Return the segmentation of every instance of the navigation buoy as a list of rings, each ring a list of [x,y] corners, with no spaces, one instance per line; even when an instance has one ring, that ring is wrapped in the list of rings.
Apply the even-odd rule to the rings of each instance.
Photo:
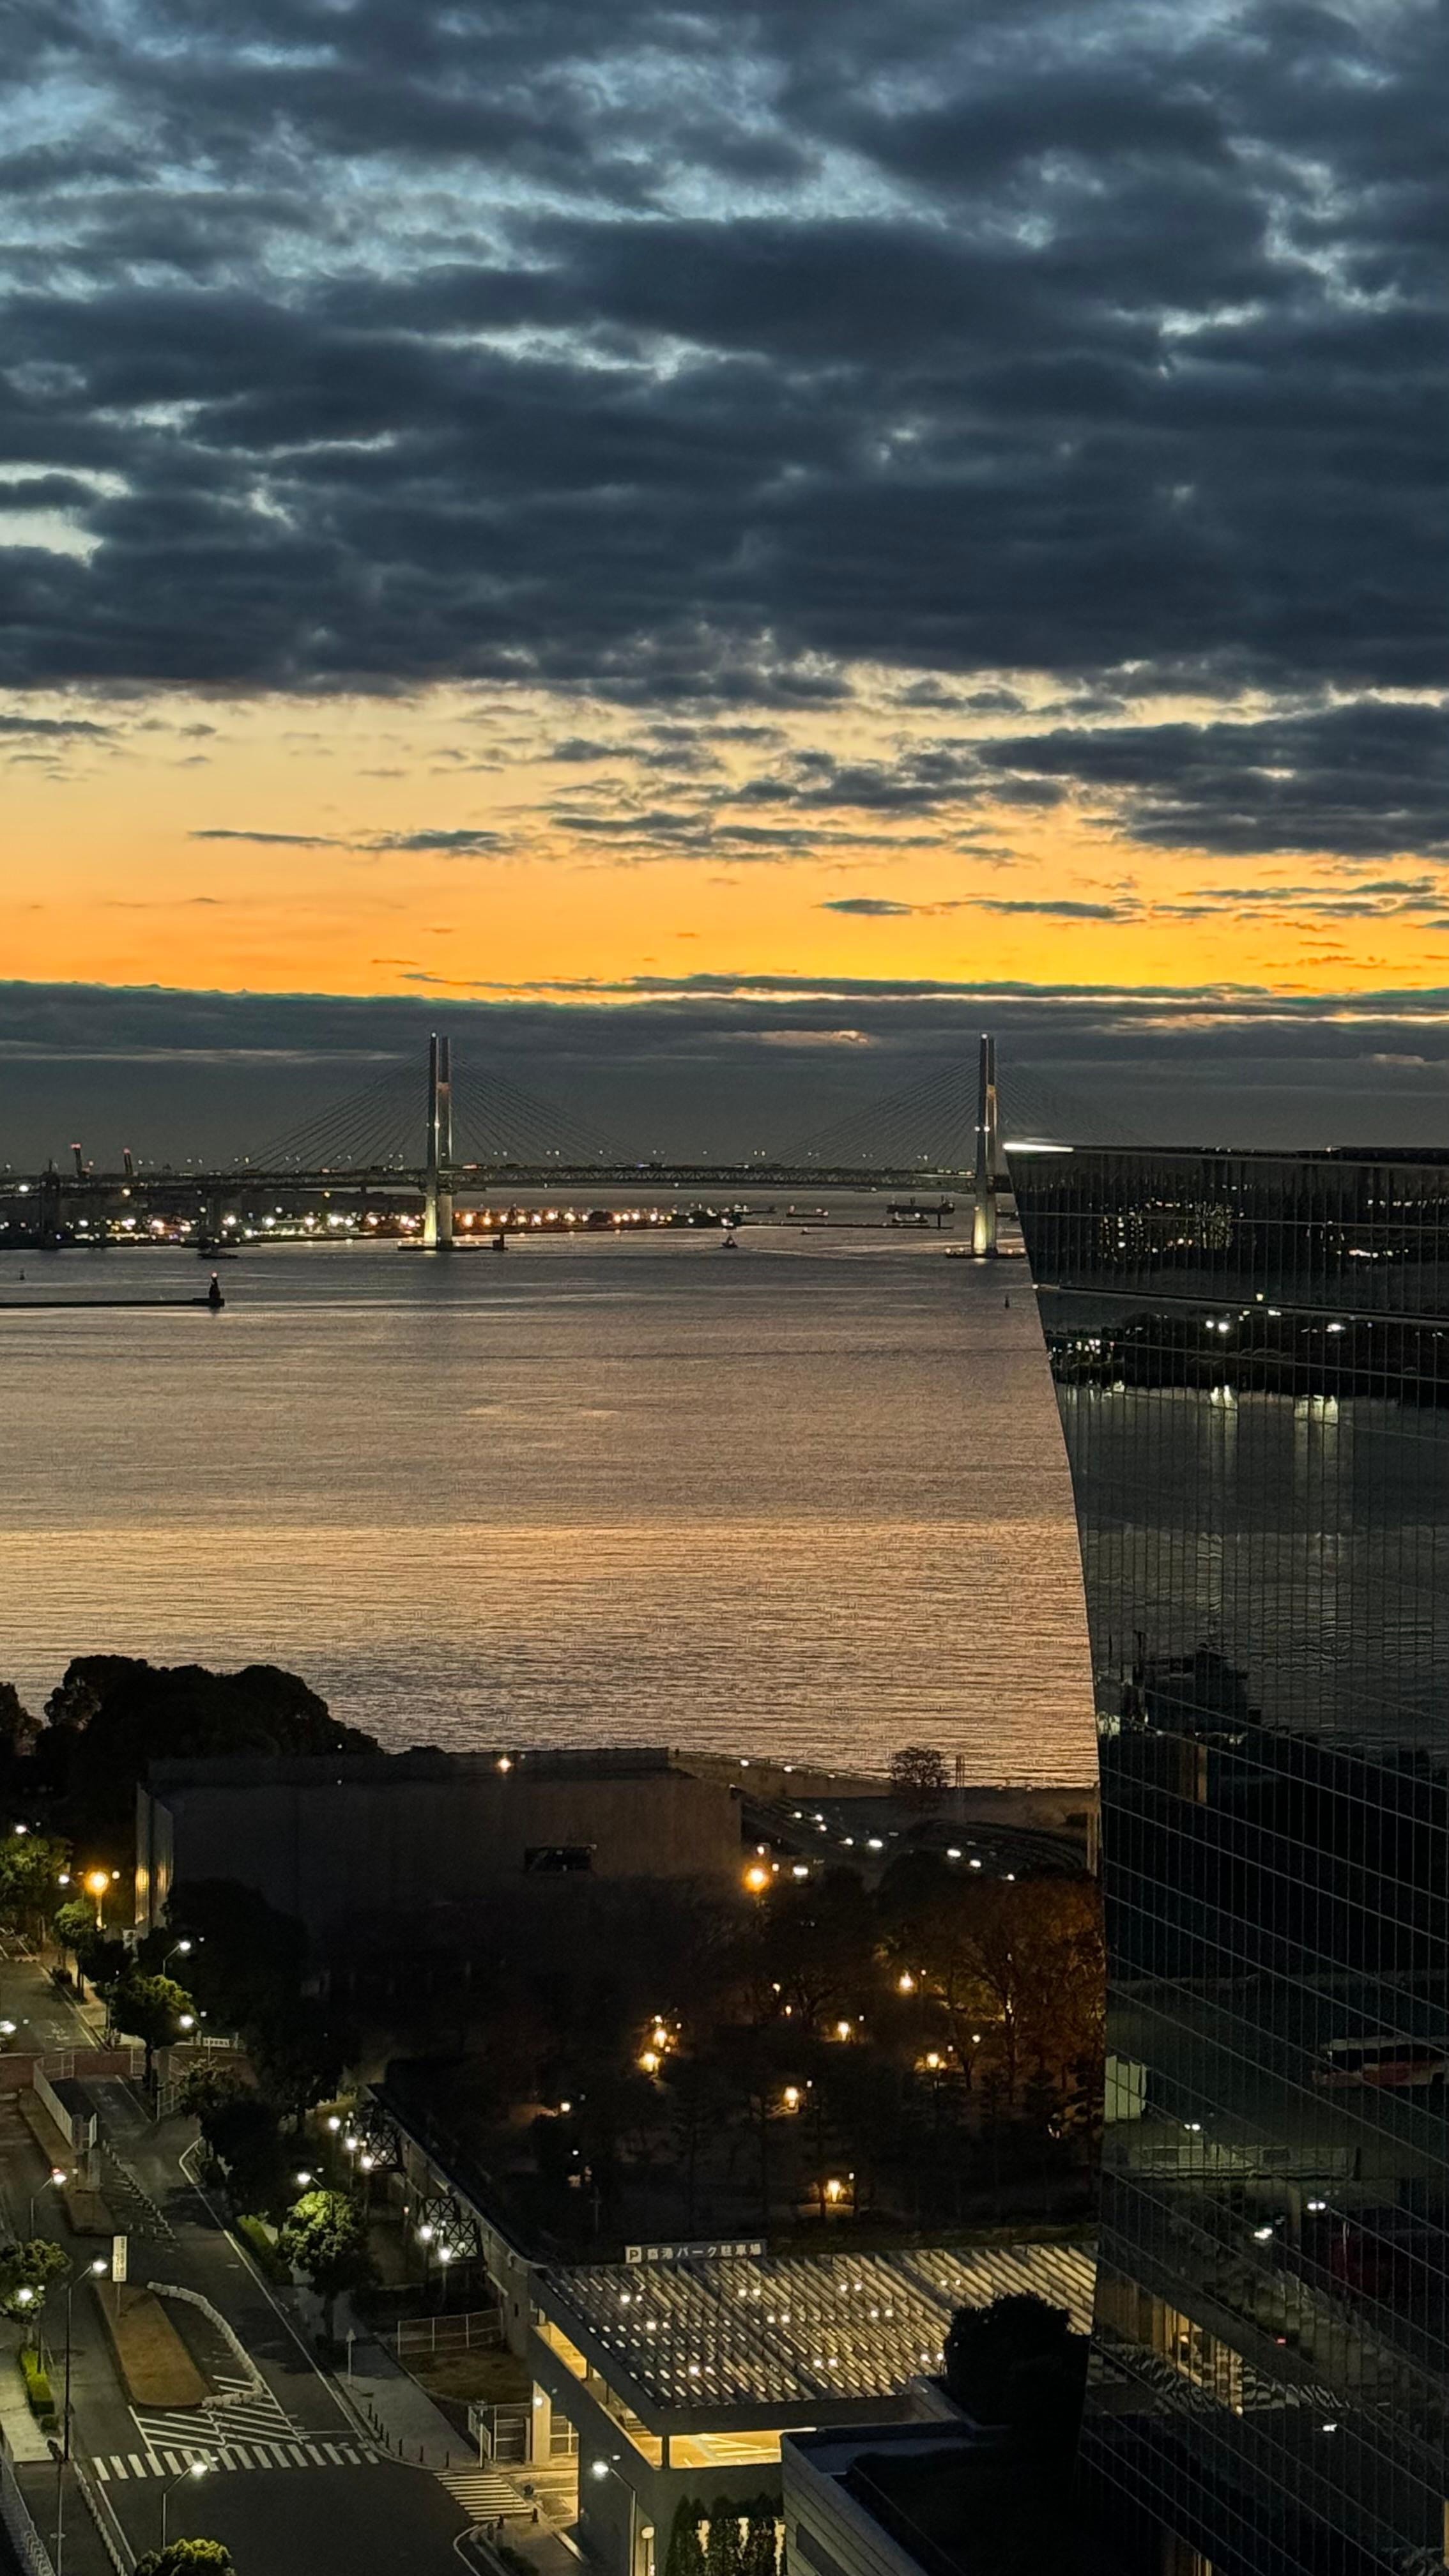
[[[217,1272],[212,1271],[206,1302],[213,1311],[218,1311],[224,1306],[225,1301]]]

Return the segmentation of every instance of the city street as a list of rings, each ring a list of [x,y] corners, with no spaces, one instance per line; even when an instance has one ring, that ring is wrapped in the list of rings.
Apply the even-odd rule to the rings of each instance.
[[[206,2403],[187,2410],[136,2411],[127,2401],[95,2303],[107,2288],[76,2287],[71,2307],[73,2448],[132,2557],[159,2544],[163,2494],[169,2490],[168,2532],[206,2533],[228,2542],[241,2576],[353,2576],[362,2568],[405,2568],[423,2576],[456,2576],[455,2544],[469,2519],[431,2470],[386,2458],[311,2356],[286,2301],[258,2279],[179,2166],[192,2124],[175,2119],[154,2130],[130,2085],[114,2080],[88,2087],[106,2144],[100,2184],[128,2243],[128,2279],[198,2293],[225,2322],[226,2334],[184,2300],[165,2302],[209,2384]],[[46,2187],[46,2159],[8,2095],[0,2099],[0,2200],[8,2233],[28,2234],[32,2193],[36,2229],[62,2244],[79,2272],[108,2245],[69,2234],[59,2194]],[[52,2047],[94,2045],[94,2033],[36,1962],[0,1962],[0,2012]],[[45,2330],[59,2380],[65,2327],[65,2295],[54,2289],[47,2304]],[[200,2455],[216,2463],[202,2479],[187,2477],[187,2461]]]

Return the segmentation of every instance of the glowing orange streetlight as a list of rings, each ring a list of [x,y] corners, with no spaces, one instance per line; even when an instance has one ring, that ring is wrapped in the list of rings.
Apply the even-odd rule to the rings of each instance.
[[[96,1907],[97,1930],[103,1930],[103,1904],[111,1883],[111,1873],[104,1869],[94,1868],[86,1873],[83,1883],[87,1892],[93,1897]]]

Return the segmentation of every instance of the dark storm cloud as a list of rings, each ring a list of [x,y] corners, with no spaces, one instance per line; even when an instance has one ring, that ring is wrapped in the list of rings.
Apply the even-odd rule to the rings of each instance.
[[[790,1142],[949,1064],[968,1072],[983,1025],[998,1033],[1007,1117],[1016,1091],[1065,1136],[1111,1135],[1208,1142],[1442,1141],[1449,1090],[1449,982],[1426,990],[1289,994],[1226,985],[1124,991],[1116,985],[723,974],[562,983],[531,995],[502,997],[482,980],[466,994],[466,957],[450,953],[445,979],[411,997],[386,1000],[0,985],[0,1059],[6,1064],[0,1158],[32,1166],[79,1135],[102,1160],[118,1161],[121,1140],[148,1156],[229,1155],[252,1151],[314,1101],[319,1110],[391,1066],[421,1070],[429,1028],[447,1027],[459,1069],[489,1069],[651,1150],[737,1153]]]
[[[1364,699],[1318,711],[1249,723],[1066,728],[1044,735],[1020,736],[981,747],[984,768],[1068,779],[1083,791],[1108,790],[1120,797],[1124,823],[1138,841],[1234,854],[1289,851],[1366,857],[1449,853],[1449,712],[1443,704]]]
[[[1037,668],[1075,689],[1254,683],[1272,691],[1424,684],[1442,663],[1443,19],[1407,0],[1358,17],[1267,1],[1177,11],[1091,5],[734,10],[532,0],[460,10],[441,0],[137,0],[122,41],[99,0],[14,15],[5,68],[19,148],[8,178],[25,203],[0,378],[0,463],[107,482],[56,493],[90,551],[14,546],[2,560],[0,680],[388,690],[438,677],[549,682],[643,704],[829,704],[856,662],[1010,715],[998,674]],[[1192,823],[1200,792],[1174,786],[1168,737],[1146,818],[1160,838]]]

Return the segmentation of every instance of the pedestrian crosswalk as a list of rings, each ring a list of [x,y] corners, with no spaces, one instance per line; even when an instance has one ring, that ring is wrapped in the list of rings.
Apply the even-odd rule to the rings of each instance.
[[[381,2455],[373,2444],[350,2432],[327,2436],[298,2424],[263,2379],[222,2374],[215,2393],[196,2409],[132,2410],[138,2448],[93,2458],[97,2478],[104,2483],[159,2476],[179,2476],[198,2459],[224,2471],[374,2465]]]
[[[527,2519],[531,2509],[511,2477],[504,2470],[470,2465],[465,2469],[436,2471],[440,2482],[476,2523],[521,2515]]]
[[[564,2464],[520,2464],[514,2468],[479,2463],[436,2471],[439,2481],[476,2523],[543,2520],[555,2522],[572,2520],[577,2510],[577,2467],[575,2462]]]
[[[107,2484],[154,2477],[179,2478],[193,2463],[204,2459],[210,2469],[221,2471],[276,2470],[376,2465],[380,2454],[361,2441],[304,2434],[290,2441],[191,2442],[181,2447],[161,2445],[123,2454],[93,2455],[92,2466],[99,2482]]]

